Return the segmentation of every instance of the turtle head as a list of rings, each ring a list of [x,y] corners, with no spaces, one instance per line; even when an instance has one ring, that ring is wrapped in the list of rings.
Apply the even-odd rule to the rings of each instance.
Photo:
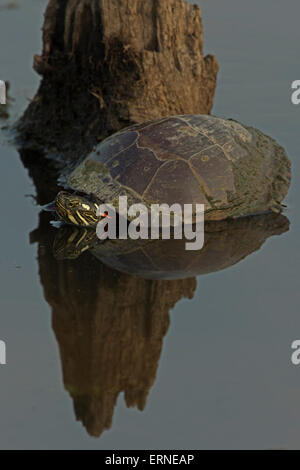
[[[95,226],[100,219],[97,215],[97,210],[99,205],[94,197],[87,195],[83,195],[71,192],[61,191],[56,197],[55,202],[55,206],[58,217],[63,221],[69,224],[86,227],[91,226]]]

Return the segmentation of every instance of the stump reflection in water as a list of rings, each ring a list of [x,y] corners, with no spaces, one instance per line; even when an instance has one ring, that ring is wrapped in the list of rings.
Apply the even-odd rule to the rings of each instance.
[[[56,260],[52,254],[51,236],[56,232],[49,230],[39,230],[39,243],[38,256],[40,277],[46,300],[52,308],[52,324],[59,346],[63,372],[64,385],[72,397],[76,416],[83,424],[90,435],[97,436],[111,427],[115,404],[119,395],[123,390],[127,406],[137,406],[141,411],[145,407],[147,396],[154,382],[161,352],[163,339],[169,326],[169,310],[183,297],[192,298],[196,285],[195,278],[175,281],[146,280],[110,269],[87,252],[75,260]]]
[[[140,411],[144,409],[149,391],[155,380],[164,337],[169,327],[169,312],[181,298],[193,298],[196,286],[195,274],[223,269],[239,261],[260,248],[268,237],[288,231],[289,223],[285,216],[272,214],[265,216],[251,217],[217,225],[207,234],[204,249],[197,256],[197,263],[192,265],[186,264],[186,273],[189,277],[174,280],[146,279],[136,275],[118,271],[104,264],[95,255],[95,247],[75,259],[56,259],[51,248],[59,232],[49,225],[49,215],[41,212],[39,229],[31,234],[31,240],[39,242],[38,257],[40,278],[44,291],[45,298],[52,310],[52,326],[58,342],[62,365],[64,386],[72,398],[77,419],[81,421],[90,435],[97,436],[111,427],[115,407],[119,394],[123,391],[127,407],[136,406]],[[161,253],[170,253],[170,263],[174,261],[172,248],[165,249],[174,241],[180,276],[184,274],[185,257],[192,253],[184,251],[184,243],[178,244],[179,240],[164,240]],[[138,259],[135,254],[133,269],[137,271]],[[107,265],[112,258],[115,264],[118,255],[105,259]],[[167,260],[166,255],[161,260],[165,271]],[[147,275],[146,266],[142,264],[143,274]],[[130,269],[130,255],[127,259],[127,268]]]

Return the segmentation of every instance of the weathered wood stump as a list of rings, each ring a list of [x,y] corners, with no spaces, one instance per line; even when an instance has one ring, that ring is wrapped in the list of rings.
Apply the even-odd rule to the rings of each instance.
[[[43,31],[43,55],[34,57],[34,68],[43,77],[39,89],[18,125],[23,140],[65,155],[71,154],[74,161],[84,154],[98,141],[117,130],[130,124],[168,115],[193,113],[208,114],[212,107],[218,69],[217,59],[210,55],[203,57],[203,30],[200,9],[181,0],[50,0],[46,10]]]
[[[57,190],[56,183],[59,172],[54,161],[45,160],[40,156],[52,152],[60,154],[63,161],[77,163],[101,139],[127,125],[166,115],[194,113],[209,113],[212,107],[218,68],[217,60],[211,56],[203,57],[203,32],[200,9],[178,0],[50,0],[45,14],[42,55],[34,57],[34,68],[43,77],[36,95],[16,127],[25,145],[19,153],[36,186],[38,203],[44,204],[54,198]],[[52,309],[52,324],[59,346],[62,364],[64,385],[73,399],[77,419],[81,420],[90,434],[97,436],[110,427],[116,401],[123,390],[127,405],[143,409],[150,389],[154,382],[164,336],[169,326],[169,311],[182,297],[192,298],[196,287],[196,278],[171,281],[158,281],[146,280],[111,270],[87,253],[77,261],[56,261],[52,254],[53,229],[49,229],[48,215],[41,212],[39,227],[31,236],[31,241],[39,243],[38,253],[39,271],[45,297]]]

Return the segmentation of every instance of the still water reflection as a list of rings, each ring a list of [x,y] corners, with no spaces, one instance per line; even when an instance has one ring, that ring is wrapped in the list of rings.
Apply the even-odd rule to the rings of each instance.
[[[76,418],[81,421],[90,435],[98,436],[112,425],[113,415],[118,396],[123,391],[126,405],[144,410],[150,389],[154,384],[164,338],[169,326],[169,312],[183,296],[192,299],[196,288],[196,275],[217,271],[233,265],[260,248],[268,237],[286,232],[289,228],[289,221],[284,215],[271,214],[215,223],[206,224],[205,244],[202,250],[197,253],[185,250],[185,240],[132,241],[128,240],[103,242],[98,239],[93,229],[87,230],[66,226],[59,229],[50,228],[47,214],[41,214],[40,227],[31,234],[31,242],[38,242],[39,275],[45,298],[52,310],[52,326],[59,345],[64,385],[72,398]]]

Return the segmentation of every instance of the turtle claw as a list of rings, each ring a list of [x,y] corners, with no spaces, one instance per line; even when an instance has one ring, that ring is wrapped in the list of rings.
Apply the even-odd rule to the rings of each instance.
[[[50,220],[50,225],[58,229],[59,229],[64,226],[66,225],[61,221],[57,220],[52,220],[51,222]]]
[[[53,201],[45,205],[41,206],[40,207],[41,210],[51,212],[55,212],[56,210],[56,208],[55,201]]]

